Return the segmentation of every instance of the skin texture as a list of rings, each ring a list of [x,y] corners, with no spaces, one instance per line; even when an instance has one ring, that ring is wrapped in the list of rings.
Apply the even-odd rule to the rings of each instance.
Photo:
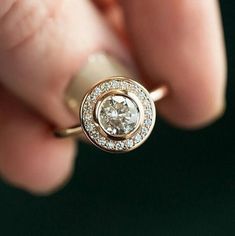
[[[224,108],[224,93],[226,68],[224,54],[224,48],[217,2],[213,0],[203,1],[196,1],[186,0],[182,1],[174,0],[170,1],[152,0],[147,0],[148,4],[144,4],[142,0],[122,0],[125,12],[127,25],[138,61],[148,77],[154,84],[160,80],[166,82],[171,87],[171,96],[160,103],[158,107],[161,114],[172,123],[182,127],[191,128],[203,126],[211,121],[221,113]]]
[[[0,81],[1,85],[0,90],[0,121],[2,125],[0,132],[0,173],[5,180],[17,186],[38,194],[48,194],[63,184],[71,174],[73,167],[75,147],[72,140],[58,140],[51,135],[51,126],[67,127],[74,124],[76,120],[64,105],[63,99],[64,92],[72,76],[92,52],[106,50],[125,61],[127,65],[138,64],[138,68],[145,75],[144,79],[151,88],[158,82],[166,82],[171,90],[171,95],[160,103],[158,108],[161,115],[175,125],[186,128],[197,128],[209,123],[221,115],[224,108],[224,95],[226,68],[223,40],[217,3],[213,0],[180,0],[165,1],[155,0],[122,0],[118,3],[114,1],[102,1],[96,0],[94,4],[90,1],[84,0],[2,0],[0,11]],[[124,19],[120,10],[124,11]]]

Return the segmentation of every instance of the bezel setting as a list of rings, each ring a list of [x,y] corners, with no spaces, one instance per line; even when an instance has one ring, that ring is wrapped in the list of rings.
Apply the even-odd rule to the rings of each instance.
[[[124,152],[128,152],[137,148],[145,142],[151,133],[155,123],[156,117],[155,105],[148,91],[144,87],[134,80],[124,77],[112,77],[104,80],[95,85],[85,96],[81,105],[80,112],[80,118],[82,129],[90,141],[99,148],[105,151],[117,153]],[[106,131],[101,124],[99,115],[100,105],[108,96],[117,96],[115,95],[125,97],[131,100],[138,108],[139,118],[134,129],[129,133],[121,135],[112,135]]]

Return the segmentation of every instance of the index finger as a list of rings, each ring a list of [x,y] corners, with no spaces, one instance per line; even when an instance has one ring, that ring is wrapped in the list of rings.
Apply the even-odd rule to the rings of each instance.
[[[225,104],[224,98],[226,70],[226,65],[224,45],[219,11],[217,2],[213,0],[206,0],[192,1],[184,0],[180,1],[176,0],[169,1],[151,0],[142,1],[130,0],[121,0],[124,11],[129,33],[138,62],[141,66],[148,77],[148,82],[153,86],[159,81],[167,83],[170,87],[172,95],[160,102],[158,108],[160,113],[169,121],[179,126],[189,128],[199,127],[207,124],[222,114]]]

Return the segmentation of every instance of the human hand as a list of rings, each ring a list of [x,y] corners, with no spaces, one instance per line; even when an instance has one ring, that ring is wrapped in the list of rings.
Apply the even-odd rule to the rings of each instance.
[[[219,12],[216,0],[179,1],[175,0],[168,1],[152,0],[120,0],[120,6],[113,0],[97,0],[93,2],[85,0],[2,0],[0,8],[0,114],[0,172],[3,178],[10,183],[34,193],[41,194],[49,193],[55,190],[69,178],[73,168],[75,152],[75,142],[69,139],[63,140],[56,139],[52,135],[51,126],[66,127],[76,123],[76,119],[68,110],[64,102],[64,92],[71,78],[79,69],[88,56],[95,51],[107,51],[115,57],[125,61],[128,66],[137,63],[148,79],[149,86],[153,87],[158,82],[166,82],[170,87],[172,94],[158,104],[159,114],[171,123],[182,128],[197,128],[206,125],[221,115],[225,106],[224,95],[225,87],[226,65],[222,32]],[[124,12],[124,20],[119,13],[119,6]],[[125,29],[126,28],[129,40],[127,43]],[[129,48],[134,52],[132,57]]]

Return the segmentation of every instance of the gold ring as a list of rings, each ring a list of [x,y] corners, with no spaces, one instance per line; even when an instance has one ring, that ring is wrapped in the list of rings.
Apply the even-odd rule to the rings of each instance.
[[[84,133],[89,140],[97,147],[105,151],[117,153],[124,152],[128,152],[134,150],[145,142],[151,133],[155,124],[156,116],[156,111],[154,102],[158,101],[166,96],[168,92],[168,89],[166,85],[160,86],[152,92],[148,92],[141,84],[126,76],[111,76],[97,83],[87,92],[83,98],[79,108],[76,112],[78,116],[79,124],[74,127],[63,129],[59,129],[55,131],[55,135],[62,138],[76,136]]]

